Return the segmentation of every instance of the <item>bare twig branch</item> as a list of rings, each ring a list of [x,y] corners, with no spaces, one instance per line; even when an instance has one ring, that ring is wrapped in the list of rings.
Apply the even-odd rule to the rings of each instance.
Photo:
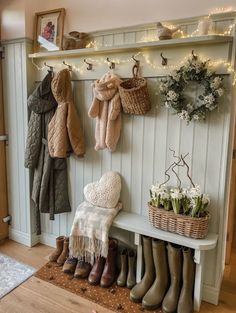
[[[195,187],[195,184],[194,184],[192,179],[190,175],[190,170],[189,166],[185,160],[185,158],[186,158],[188,154],[187,154],[183,157],[182,153],[181,155],[181,159],[183,162],[183,163],[187,168],[187,175],[193,187]]]

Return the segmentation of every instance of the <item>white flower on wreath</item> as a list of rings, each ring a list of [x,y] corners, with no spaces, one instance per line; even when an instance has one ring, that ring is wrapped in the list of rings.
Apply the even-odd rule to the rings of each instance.
[[[167,92],[168,86],[167,88],[167,84],[163,82],[164,83],[161,83],[159,88],[160,90],[160,92],[165,93],[163,92]]]
[[[207,108],[208,106],[208,108],[215,102],[215,98],[213,94],[210,94],[204,97],[204,101],[203,101]]]
[[[167,108],[171,108],[171,104],[167,101],[165,101],[165,105]]]
[[[175,91],[171,90],[169,92],[168,90],[167,96],[167,100],[172,101],[176,101],[177,100],[179,96]]]
[[[178,115],[181,119],[186,120],[188,121],[190,118],[188,111],[184,110],[183,110],[179,113],[178,114]]]
[[[181,74],[176,71],[174,71],[171,76],[172,76],[172,77],[176,82],[180,82],[179,81],[181,77]]]
[[[186,105],[188,111],[190,111],[190,112],[194,109],[193,104],[189,103]]]
[[[200,120],[200,116],[197,114],[195,114],[191,117],[195,120]]]
[[[219,88],[221,84],[221,79],[218,75],[217,78],[216,76],[210,84],[210,86],[212,89],[216,89],[215,90]]]
[[[221,88],[220,88],[216,90],[216,92],[220,98],[224,93],[224,90]]]

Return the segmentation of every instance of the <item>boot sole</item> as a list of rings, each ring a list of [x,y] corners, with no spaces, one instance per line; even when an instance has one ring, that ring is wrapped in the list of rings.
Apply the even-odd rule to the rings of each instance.
[[[134,302],[135,303],[141,303],[142,301],[142,299],[137,299],[130,297],[130,300]]]
[[[161,304],[158,305],[153,306],[149,306],[143,305],[141,306],[146,310],[151,310],[149,311],[153,310],[157,310],[161,308]],[[168,313],[170,312],[166,312],[162,311],[162,313]]]

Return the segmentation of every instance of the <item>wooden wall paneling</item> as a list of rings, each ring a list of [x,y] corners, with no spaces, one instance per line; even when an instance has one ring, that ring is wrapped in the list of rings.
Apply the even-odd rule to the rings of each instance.
[[[116,33],[118,34],[114,34],[114,42],[113,40],[114,44],[114,45],[118,45],[116,46],[121,45],[124,43],[124,33]]]

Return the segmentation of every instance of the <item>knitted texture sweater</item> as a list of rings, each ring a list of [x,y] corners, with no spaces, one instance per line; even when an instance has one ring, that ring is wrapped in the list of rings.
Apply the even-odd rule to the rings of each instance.
[[[72,151],[78,156],[83,156],[85,153],[85,145],[84,136],[79,117],[74,104],[72,90],[71,82],[70,73],[68,69],[63,69],[53,78],[51,86],[52,91],[55,98],[58,104],[57,108],[53,117],[49,124],[48,129],[48,142],[49,152],[51,157],[66,158]]]

